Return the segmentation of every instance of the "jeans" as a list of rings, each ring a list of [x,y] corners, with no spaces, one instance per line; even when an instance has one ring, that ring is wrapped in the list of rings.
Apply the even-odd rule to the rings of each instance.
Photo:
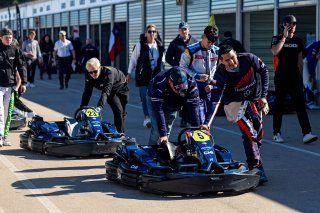
[[[143,86],[139,87],[139,93],[142,104],[142,108],[143,110],[144,116],[149,116],[147,105],[146,97],[147,95],[147,86]]]
[[[159,130],[158,132],[158,127],[157,118],[152,106],[151,98],[147,95],[146,97],[148,110],[151,122],[151,130],[149,140],[149,145],[156,145],[160,137]],[[166,123],[167,135],[169,137],[172,127],[172,126],[177,115],[177,111],[174,111],[164,110],[164,114]]]

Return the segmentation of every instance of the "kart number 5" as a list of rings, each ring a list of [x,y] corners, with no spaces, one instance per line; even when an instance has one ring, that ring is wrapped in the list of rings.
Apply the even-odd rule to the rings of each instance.
[[[192,136],[195,141],[204,142],[210,140],[209,136],[207,135],[203,132],[199,130],[198,130],[194,131],[194,132]]]

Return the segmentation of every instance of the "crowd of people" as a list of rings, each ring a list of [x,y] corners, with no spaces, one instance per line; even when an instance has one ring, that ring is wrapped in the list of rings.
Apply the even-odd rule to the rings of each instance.
[[[44,35],[39,44],[35,39],[36,31],[30,31],[28,38],[22,44],[21,50],[11,44],[13,35],[10,29],[5,28],[1,31],[0,58],[0,68],[1,72],[0,91],[0,146],[9,144],[3,133],[6,119],[8,115],[8,102],[12,88],[25,92],[26,87],[34,87],[35,65],[40,64],[40,78],[43,79],[45,71],[51,80],[52,69],[51,62],[57,66],[59,74],[60,89],[67,89],[71,73],[76,64],[85,67],[85,85],[80,106],[88,105],[94,87],[102,91],[96,110],[100,112],[107,102],[110,106],[114,115],[114,121],[117,131],[124,134],[125,128],[126,107],[129,97],[129,89],[128,84],[133,72],[142,104],[143,117],[143,126],[150,129],[149,144],[169,143],[169,138],[173,123],[180,110],[181,126],[197,126],[201,129],[209,130],[212,118],[222,99],[224,103],[224,109],[226,116],[229,121],[237,124],[242,133],[243,143],[249,169],[258,171],[261,183],[268,181],[264,171],[260,151],[263,135],[263,118],[268,112],[268,106],[267,97],[269,85],[269,75],[268,68],[258,56],[247,52],[240,42],[232,38],[232,33],[228,31],[223,34],[225,38],[218,46],[219,31],[217,26],[208,26],[204,28],[200,42],[191,36],[188,22],[181,22],[178,26],[178,35],[169,45],[166,53],[155,24],[148,25],[134,48],[126,74],[116,68],[101,65],[99,59],[99,53],[90,38],[77,56],[73,43],[66,38],[66,31],[59,31],[59,40],[53,43],[49,35]],[[318,137],[312,133],[305,105],[304,87],[302,78],[303,62],[302,53],[304,49],[302,39],[295,35],[298,20],[292,15],[287,15],[281,24],[282,32],[272,38],[271,49],[274,59],[275,76],[274,80],[276,99],[273,120],[273,140],[277,143],[285,142],[281,132],[281,127],[285,97],[289,93],[295,104],[297,115],[302,131],[302,141],[306,144],[316,141]],[[320,44],[316,42],[308,47],[307,59],[310,78],[314,78]],[[4,53],[12,54],[12,58],[6,59]],[[172,67],[165,70],[165,61]],[[17,79],[21,78],[21,86]]]

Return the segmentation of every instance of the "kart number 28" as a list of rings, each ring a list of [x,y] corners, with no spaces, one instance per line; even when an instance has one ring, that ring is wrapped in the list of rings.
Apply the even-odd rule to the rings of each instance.
[[[192,136],[195,141],[204,142],[210,140],[209,136],[207,135],[203,132],[199,130],[195,130],[197,131],[194,131]]]
[[[97,112],[92,109],[87,109],[85,112],[85,114],[89,117],[98,117],[99,115]]]

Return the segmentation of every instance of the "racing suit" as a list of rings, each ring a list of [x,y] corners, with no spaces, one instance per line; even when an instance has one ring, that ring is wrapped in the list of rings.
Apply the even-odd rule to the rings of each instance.
[[[152,79],[149,85],[147,95],[147,105],[151,121],[151,131],[150,135],[149,144],[152,145],[157,144],[159,137],[169,136],[172,126],[177,114],[177,111],[180,111],[185,102],[188,109],[190,118],[190,122],[192,126],[199,126],[199,108],[198,110],[199,102],[199,93],[194,78],[188,75],[188,88],[181,96],[173,92],[169,84],[168,79],[170,75],[170,70],[161,72],[156,76]]]
[[[16,86],[16,72],[18,71],[20,75],[23,86],[27,83],[27,78],[26,80],[27,75],[26,66],[23,56],[20,50],[16,47],[12,45],[11,46],[7,46],[0,42],[0,136],[4,136],[4,131],[5,125],[8,115],[8,108],[11,95],[12,87]]]
[[[237,56],[239,64],[238,69],[231,71],[232,70],[227,70],[223,64],[219,65],[213,79],[216,80],[216,85],[213,91],[213,100],[216,104],[222,94],[225,106],[225,110],[228,120],[237,123],[242,133],[243,143],[247,159],[247,162],[250,170],[263,164],[262,163],[260,152],[261,141],[263,136],[262,115],[261,111],[256,107],[256,101],[260,98],[266,98],[269,84],[269,77],[267,68],[263,62],[256,56],[250,53],[239,53]]]
[[[201,42],[193,44],[189,45],[181,57],[180,63],[180,67],[184,68],[188,74],[195,78],[198,86],[200,98],[200,105],[199,110],[200,120],[201,124],[206,123],[210,120],[209,114],[212,114],[213,108],[210,100],[211,98],[211,92],[207,93],[204,88],[209,84],[213,77],[216,70],[217,63],[218,59],[218,52],[219,48],[213,44],[210,49],[205,49],[201,47]],[[209,75],[209,80],[206,82],[202,82],[196,80],[200,79],[198,74],[205,74]]]
[[[124,130],[124,127],[126,111],[126,106],[128,102],[128,97],[129,89],[127,83],[126,78],[122,71],[112,67],[101,66],[100,74],[97,79],[93,79],[87,72],[86,75],[85,86],[80,106],[87,106],[90,100],[92,93],[94,87],[101,91],[101,95],[97,105],[98,107],[103,108],[107,101],[110,106],[114,115],[114,123],[118,132],[123,134]]]

